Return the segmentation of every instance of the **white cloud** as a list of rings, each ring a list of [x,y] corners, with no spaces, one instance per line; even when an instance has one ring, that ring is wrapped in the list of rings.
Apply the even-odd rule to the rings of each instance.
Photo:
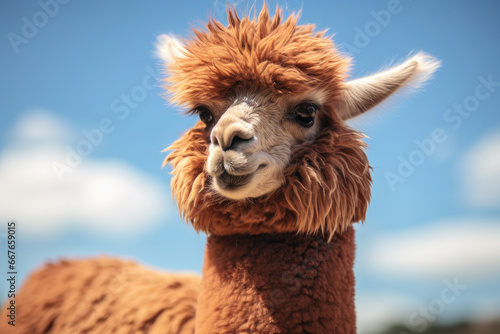
[[[479,208],[496,208],[500,207],[500,133],[490,133],[484,137],[465,154],[460,164],[460,179],[462,183],[462,193],[467,203]]]
[[[76,228],[110,236],[126,234],[142,231],[153,224],[166,219],[167,210],[171,202],[166,190],[161,187],[157,181],[125,162],[117,160],[96,160],[89,156],[85,157],[80,164],[64,175],[63,183],[59,180],[52,166],[53,161],[65,163],[67,139],[72,132],[70,127],[52,115],[39,112],[25,116],[14,129],[12,137],[15,141],[0,153],[0,220],[16,219],[23,234],[31,237],[54,234],[66,228]]]
[[[366,253],[361,255],[377,273],[382,273],[386,276],[407,276],[415,279],[426,278],[435,279],[459,277],[465,279],[489,279],[497,276],[500,271],[500,220],[472,219],[458,219],[438,222],[419,228],[391,234],[379,238],[365,249]]]
[[[71,128],[54,115],[42,110],[34,110],[27,114],[16,124],[12,130],[11,135],[13,142],[17,144],[32,144],[51,141],[58,142],[68,140],[71,136]]]

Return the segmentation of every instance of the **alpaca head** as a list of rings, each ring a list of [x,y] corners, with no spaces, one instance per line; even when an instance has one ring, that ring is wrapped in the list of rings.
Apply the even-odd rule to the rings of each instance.
[[[257,18],[239,17],[234,10],[228,9],[228,27],[212,19],[204,30],[195,30],[192,37],[181,42],[173,37],[164,35],[159,37],[158,54],[164,61],[167,73],[165,83],[173,101],[185,107],[189,113],[199,115],[200,121],[169,148],[172,152],[164,162],[173,164],[172,190],[182,214],[196,229],[215,234],[284,232],[325,233],[329,236],[364,218],[370,196],[370,169],[364,150],[363,136],[346,125],[345,121],[370,109],[404,86],[414,86],[426,80],[438,65],[431,57],[419,54],[396,67],[369,77],[351,81],[345,79],[350,60],[338,52],[330,39],[310,25],[297,25],[297,17],[293,15],[284,21],[278,7],[272,19],[265,5]]]

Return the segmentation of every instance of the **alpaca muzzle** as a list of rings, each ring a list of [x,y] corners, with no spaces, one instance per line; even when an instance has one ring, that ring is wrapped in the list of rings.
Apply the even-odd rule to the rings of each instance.
[[[246,153],[235,150],[224,150],[220,147],[213,147],[210,152],[207,163],[206,168],[207,173],[212,177],[216,190],[221,191],[237,190],[249,185],[257,174],[266,167],[269,166],[267,162],[263,160],[261,154],[251,153]]]

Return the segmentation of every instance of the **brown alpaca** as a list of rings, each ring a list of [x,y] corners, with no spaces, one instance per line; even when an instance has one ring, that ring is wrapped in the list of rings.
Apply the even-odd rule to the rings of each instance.
[[[108,259],[63,262],[46,266],[30,277],[17,300],[19,313],[15,332],[1,320],[0,329],[9,333],[218,333],[356,333],[353,263],[355,249],[353,223],[364,220],[370,196],[370,167],[364,151],[363,135],[348,127],[345,121],[372,108],[403,87],[416,87],[428,79],[439,63],[432,57],[419,53],[398,66],[365,78],[347,81],[348,59],[337,52],[331,40],[311,25],[301,26],[293,15],[284,21],[279,8],[272,19],[265,5],[257,18],[240,18],[234,10],[228,10],[228,27],[211,19],[205,30],[196,30],[192,38],[181,42],[169,36],[161,36],[158,53],[165,62],[167,74],[166,87],[174,100],[202,119],[170,148],[171,152],[165,161],[173,166],[172,190],[182,215],[197,230],[208,234],[202,278],[157,273],[130,263]]]

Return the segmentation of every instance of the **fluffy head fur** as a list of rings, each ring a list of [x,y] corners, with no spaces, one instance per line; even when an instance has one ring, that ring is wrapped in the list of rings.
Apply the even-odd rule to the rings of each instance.
[[[201,121],[167,150],[173,150],[164,162],[173,164],[172,191],[184,218],[200,231],[220,235],[240,233],[299,232],[311,234],[321,232],[331,237],[338,230],[343,231],[354,222],[364,219],[370,197],[371,178],[369,165],[364,150],[363,136],[348,127],[335,112],[335,105],[341,94],[348,61],[336,53],[332,42],[321,33],[315,33],[312,26],[297,26],[297,16],[291,16],[284,23],[279,9],[271,20],[265,5],[257,19],[239,18],[233,10],[228,11],[229,26],[225,27],[213,20],[208,23],[206,31],[197,30],[193,39],[186,41],[182,56],[176,58],[169,66],[170,75],[167,80],[167,87],[173,94],[173,100],[192,107],[199,104],[208,104],[225,99],[241,86],[258,91],[270,90],[278,98],[283,95],[292,99],[295,95],[321,89],[323,102],[316,136],[311,140],[302,141],[291,147],[288,165],[283,168],[283,186],[261,197],[233,200],[223,196],[211,187],[212,180],[206,171],[210,143],[208,130]]]
[[[271,18],[265,4],[258,17],[251,19],[247,17],[239,18],[235,10],[228,9],[229,26],[225,27],[218,21],[211,19],[204,30],[195,30],[193,38],[184,41],[183,56],[175,59],[168,68],[169,75],[166,87],[173,95],[173,101],[189,106],[225,99],[233,93],[232,89],[239,85],[254,87],[267,87],[277,94],[294,94],[303,93],[310,89],[320,87],[329,94],[329,100],[333,101],[339,93],[348,65],[347,59],[337,53],[331,40],[324,37],[324,32],[315,33],[313,25],[297,25],[298,16],[292,15],[284,21],[280,9],[277,8],[275,16]]]

